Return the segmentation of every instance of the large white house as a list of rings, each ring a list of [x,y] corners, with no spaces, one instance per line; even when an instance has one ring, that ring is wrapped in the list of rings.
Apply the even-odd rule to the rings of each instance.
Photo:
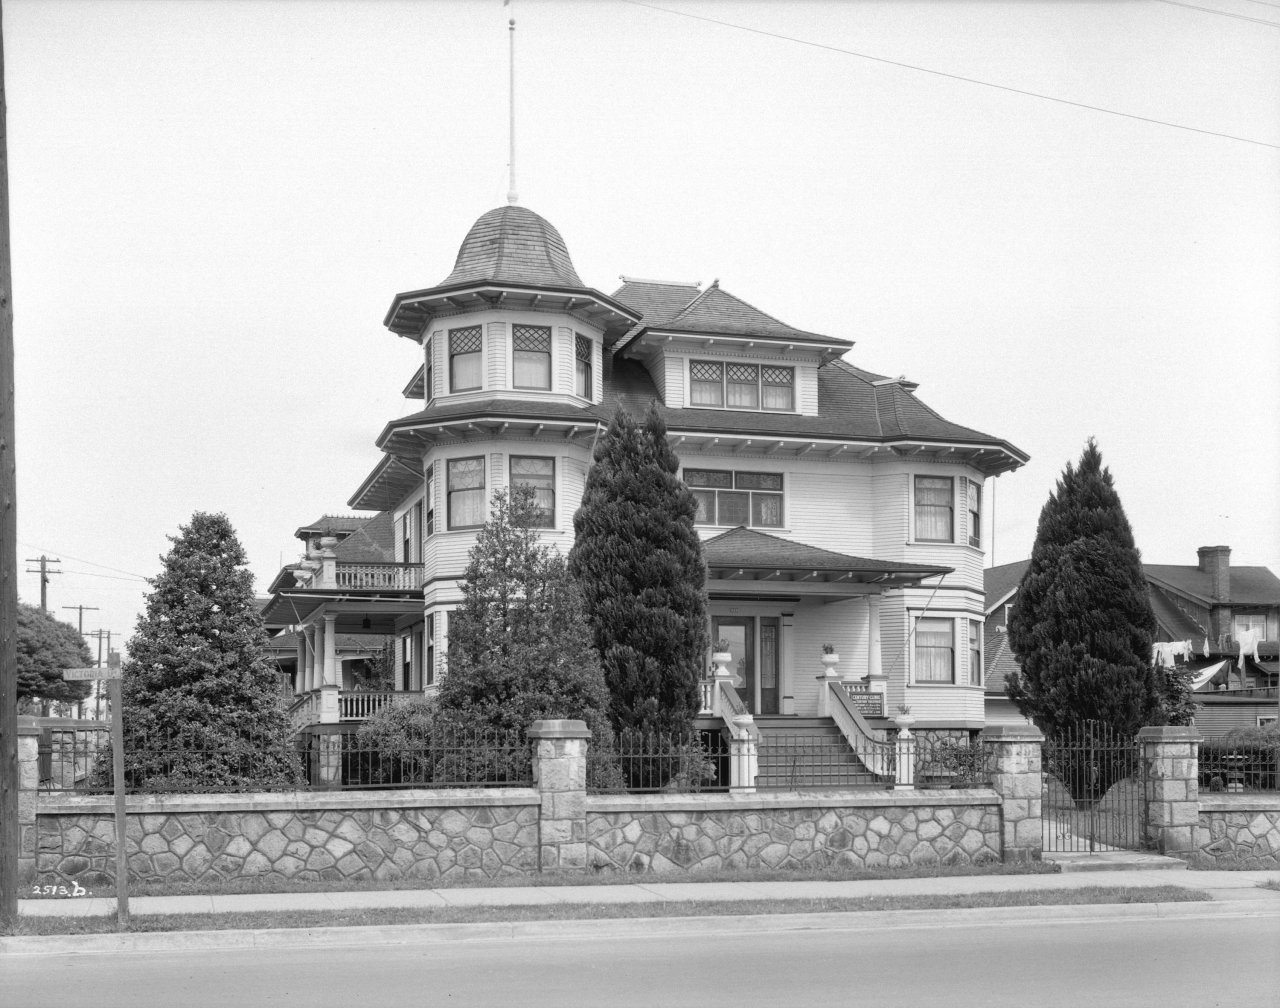
[[[1005,440],[946,421],[915,397],[915,383],[865,372],[844,359],[851,342],[790,327],[718,286],[627,278],[611,296],[583,285],[556,228],[527,208],[510,204],[481,215],[463,241],[453,270],[437,285],[396,295],[384,322],[392,332],[417,344],[423,361],[404,391],[423,408],[387,424],[375,442],[383,456],[349,501],[353,508],[392,514],[396,563],[343,563],[323,541],[276,582],[266,616],[273,626],[300,629],[296,692],[302,722],[358,719],[372,701],[345,696],[333,644],[337,634],[392,634],[396,640],[396,691],[430,691],[444,673],[450,611],[460,599],[459,579],[494,490],[517,484],[530,485],[543,509],[546,539],[567,553],[595,439],[619,407],[641,416],[656,400],[695,497],[707,561],[712,640],[729,640],[736,693],[756,715],[824,715],[823,644],[840,655],[836,670],[870,721],[908,703],[920,727],[975,729],[985,724],[982,675],[984,520],[987,479],[1023,465],[1028,456]]]

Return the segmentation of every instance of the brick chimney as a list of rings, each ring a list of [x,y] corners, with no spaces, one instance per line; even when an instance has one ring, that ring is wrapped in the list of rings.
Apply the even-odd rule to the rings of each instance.
[[[1219,545],[1198,548],[1198,569],[1209,574],[1210,585],[1209,592],[1213,604],[1210,611],[1210,627],[1212,635],[1220,641],[1232,631],[1232,613],[1228,604],[1230,600],[1230,547]]]

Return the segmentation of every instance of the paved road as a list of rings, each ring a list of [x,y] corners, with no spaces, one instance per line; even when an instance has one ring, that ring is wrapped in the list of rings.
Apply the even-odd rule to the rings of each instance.
[[[440,942],[420,946],[86,954],[50,956],[9,955],[0,958],[0,1002],[5,1008],[151,1006],[202,1008],[287,1005],[324,1006],[566,1006],[755,1006],[901,1004],[917,1008],[972,1005],[1050,1008],[1280,1005],[1280,916],[1035,922],[789,931],[726,932],[742,924],[726,918],[699,934],[597,936]]]

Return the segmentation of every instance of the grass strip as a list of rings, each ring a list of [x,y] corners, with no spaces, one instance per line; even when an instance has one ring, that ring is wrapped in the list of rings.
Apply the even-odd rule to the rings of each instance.
[[[549,873],[464,879],[408,878],[381,881],[370,879],[330,880],[299,880],[270,875],[228,880],[211,884],[194,882],[131,883],[130,896],[165,896],[316,892],[348,892],[466,888],[619,885],[673,881],[688,883],[792,881],[855,881],[970,876],[1044,874],[1059,874],[1059,865],[1044,861],[1024,863],[944,866],[929,864],[890,869],[871,869],[837,866],[808,869],[728,869],[667,876],[611,871],[592,873]],[[114,896],[114,888],[89,895]]]
[[[985,908],[997,907],[1186,902],[1211,900],[1207,893],[1172,885],[1149,887],[1094,887],[1032,891],[1014,891],[953,895],[931,894],[867,897],[724,901],[695,900],[663,903],[607,904],[566,904],[487,907],[376,908],[351,910],[261,911],[237,913],[133,916],[132,932],[236,930],[539,921],[543,920],[652,919],[679,917]],[[115,917],[73,918],[35,918],[22,918],[13,934],[22,935],[114,933]]]

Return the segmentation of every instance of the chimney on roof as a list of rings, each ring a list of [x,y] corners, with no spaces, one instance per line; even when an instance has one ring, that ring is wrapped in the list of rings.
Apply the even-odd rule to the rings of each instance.
[[[1198,569],[1209,574],[1209,592],[1212,603],[1210,610],[1210,633],[1221,642],[1231,631],[1232,613],[1228,604],[1230,600],[1230,547],[1219,545],[1198,548]]]

